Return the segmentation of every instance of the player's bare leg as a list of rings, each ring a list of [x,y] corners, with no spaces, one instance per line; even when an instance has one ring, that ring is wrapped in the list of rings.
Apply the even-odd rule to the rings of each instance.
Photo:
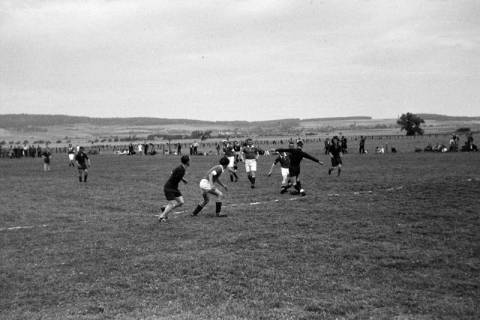
[[[162,211],[162,212],[159,217],[159,221],[163,221],[167,219],[168,219],[168,213],[174,209],[183,205],[184,204],[184,200],[182,195],[181,197],[178,197],[174,200],[169,201],[167,205]]]

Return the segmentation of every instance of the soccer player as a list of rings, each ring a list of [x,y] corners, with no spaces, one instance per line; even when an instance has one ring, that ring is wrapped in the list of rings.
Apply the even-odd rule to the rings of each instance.
[[[52,155],[48,146],[42,154],[43,160],[44,161],[43,166],[44,171],[50,171],[50,163]]]
[[[181,193],[178,188],[180,181],[186,184],[188,183],[184,178],[186,172],[186,168],[190,165],[190,158],[187,154],[181,157],[181,164],[172,171],[169,178],[164,186],[164,192],[166,199],[168,203],[166,207],[162,208],[162,212],[159,217],[159,222],[166,222],[168,218],[168,213],[174,209],[183,205],[184,203],[184,199]]]
[[[221,186],[227,191],[228,191],[227,187],[218,179],[227,167],[229,163],[229,159],[225,157],[222,157],[219,162],[221,164],[215,166],[208,170],[206,177],[202,178],[199,185],[202,191],[203,202],[197,205],[195,209],[192,214],[192,216],[196,216],[209,202],[209,195],[213,195],[217,197],[216,206],[216,217],[226,217],[227,215],[221,213],[222,201],[224,196],[222,192],[215,187],[215,183]]]
[[[69,167],[75,167],[75,148],[71,145],[73,144],[69,144],[67,151],[69,160]]]
[[[84,146],[81,146],[77,149],[79,150],[76,155],[75,158],[76,164],[78,169],[79,177],[79,182],[87,182],[88,173],[88,169],[91,165],[90,160],[84,150]]]
[[[238,181],[238,177],[236,173],[236,167],[235,152],[234,147],[229,141],[225,141],[223,150],[226,158],[230,161],[227,167],[230,174],[230,179],[233,183]]]
[[[341,172],[342,162],[342,146],[341,146],[339,138],[335,135],[332,139],[332,143],[329,149],[329,155],[331,159],[331,166],[328,171],[329,176],[336,168],[337,170],[337,176],[339,176]]]
[[[289,178],[290,156],[287,152],[281,152],[274,161],[267,175],[271,176],[274,166],[278,163],[280,163],[281,168],[282,180],[281,189],[280,193],[284,193],[292,186],[291,182]],[[290,145],[289,143],[289,148],[294,148],[293,141]]]
[[[245,167],[248,178],[251,184],[251,188],[255,188],[256,177],[257,161],[259,154],[259,149],[253,145],[253,141],[251,138],[247,138],[245,146],[242,149],[242,159],[245,163]]]
[[[297,144],[297,148],[284,148],[276,149],[277,152],[286,152],[290,154],[290,161],[289,174],[296,191],[291,194],[299,194],[305,197],[306,193],[305,190],[302,188],[300,178],[299,179],[300,171],[300,164],[304,157],[322,165],[324,164],[316,158],[310,155],[302,150],[303,146],[303,141],[298,139]]]

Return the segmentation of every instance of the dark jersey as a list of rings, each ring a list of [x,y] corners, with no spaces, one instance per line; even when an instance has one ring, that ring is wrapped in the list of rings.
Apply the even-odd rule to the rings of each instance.
[[[223,150],[225,154],[226,157],[233,157],[235,154],[233,147],[234,146],[228,145],[226,146],[225,146]]]
[[[342,147],[338,144],[332,144],[329,148],[329,154],[330,152],[333,156],[333,157],[337,158],[339,157],[341,152],[342,152]]]
[[[290,161],[289,154],[288,154],[284,152],[283,153],[279,153],[281,154],[274,160],[274,164],[280,163],[280,164],[282,168],[289,168],[290,166]]]
[[[299,167],[301,162],[304,158],[306,158],[315,162],[320,162],[318,159],[304,152],[300,149],[290,149],[284,148],[286,149],[280,148],[282,149],[276,149],[277,152],[286,152],[290,154],[289,159],[290,157],[290,168],[295,167]]]
[[[44,163],[48,163],[46,164],[50,163],[51,153],[47,151],[46,151],[42,154],[43,160],[44,158]]]
[[[257,159],[257,158],[259,154],[259,149],[256,147],[252,145],[248,145],[244,147],[243,146],[243,151],[245,159]]]
[[[87,165],[87,160],[89,159],[87,155],[82,151],[81,151],[75,156],[75,160],[78,162],[80,170],[81,169],[86,169]]]
[[[178,190],[179,183],[183,178],[186,172],[185,167],[181,165],[177,167],[172,171],[170,176],[164,186],[165,189],[174,190]]]
[[[74,154],[75,153],[75,149],[73,147],[69,147],[68,150],[68,154]]]

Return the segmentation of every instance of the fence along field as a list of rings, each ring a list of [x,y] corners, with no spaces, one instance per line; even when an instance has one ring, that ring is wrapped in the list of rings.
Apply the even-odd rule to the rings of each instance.
[[[265,177],[274,157],[262,157],[259,162],[257,189],[250,189],[242,165],[239,182],[235,184],[222,177],[229,187],[224,210],[230,217],[221,220],[214,217],[214,207],[211,203],[196,219],[187,215],[201,199],[197,182],[219,158],[215,156],[194,156],[186,178],[190,183],[180,187],[187,201],[166,225],[157,225],[155,216],[164,201],[162,186],[180,158],[174,156],[119,156],[107,153],[91,156],[92,166],[88,183],[80,184],[76,178],[76,169],[69,168],[66,154],[53,154],[52,171],[43,173],[41,159],[1,159],[0,164],[1,178],[0,191],[1,208],[0,237],[0,319],[342,319],[474,319],[478,317],[480,248],[478,194],[480,179],[479,153],[413,153],[415,145],[406,145],[407,152],[359,155],[353,152],[345,156],[341,177],[327,176],[327,167],[304,160],[301,173],[307,196],[302,198],[279,194],[281,176],[277,167],[271,177]],[[328,164],[320,144],[308,144],[306,150]]]

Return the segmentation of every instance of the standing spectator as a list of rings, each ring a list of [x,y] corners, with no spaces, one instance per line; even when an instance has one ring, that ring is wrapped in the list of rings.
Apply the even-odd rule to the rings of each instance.
[[[360,136],[359,148],[359,152],[360,154],[364,154],[365,152],[365,138],[364,136]]]
[[[194,155],[198,155],[198,150],[199,144],[196,140],[193,144],[193,153]]]
[[[324,151],[325,155],[328,155],[329,150],[331,142],[330,138],[327,137],[324,142]]]
[[[177,155],[181,155],[182,153],[182,147],[180,142],[178,143],[177,144]]]
[[[470,133],[468,133],[467,138],[467,147],[468,151],[474,151],[474,145],[473,140],[474,142],[473,135],[470,131]]]
[[[342,154],[343,153],[347,153],[347,139],[346,137],[342,135],[340,143],[341,143]]]

